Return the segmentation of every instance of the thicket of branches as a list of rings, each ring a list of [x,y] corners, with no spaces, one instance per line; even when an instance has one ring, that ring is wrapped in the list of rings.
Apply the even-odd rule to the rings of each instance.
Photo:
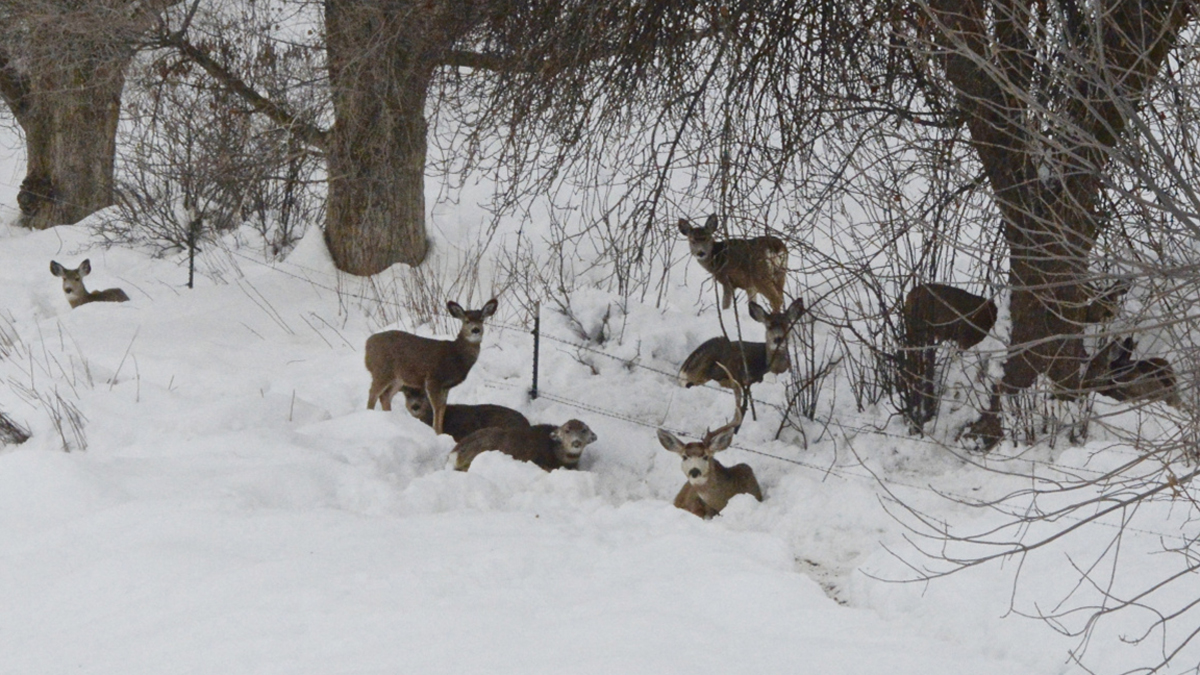
[[[113,241],[147,243],[161,249],[184,248],[247,224],[260,234],[269,256],[286,255],[310,222],[319,220],[323,194],[321,183],[322,158],[284,128],[260,115],[239,96],[171,49],[147,50],[129,72],[118,150],[117,218],[107,219],[100,233]],[[316,119],[328,108],[323,86],[321,52],[309,34],[288,42],[277,28],[293,18],[279,7],[249,5],[238,12],[206,12],[189,18],[188,24],[203,48],[237,70],[260,91],[287,103],[305,119]]]

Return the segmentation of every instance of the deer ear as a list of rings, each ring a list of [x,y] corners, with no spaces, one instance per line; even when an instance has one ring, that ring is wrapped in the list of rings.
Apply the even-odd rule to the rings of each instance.
[[[55,261],[50,261],[50,270],[53,276],[58,277],[62,277],[64,274],[64,270],[62,266]]]
[[[717,230],[719,223],[719,218],[717,214],[712,214],[707,217],[703,230],[710,235]]]
[[[658,439],[661,445],[668,451],[678,454],[682,454],[683,447],[683,443],[672,434],[660,428],[657,432]]]
[[[765,323],[767,314],[765,310],[754,301],[750,301],[749,306],[749,313],[752,319],[761,323]]]
[[[497,299],[493,298],[486,303],[481,310],[482,317],[485,318],[489,317],[494,314],[497,309],[498,305]]]
[[[80,265],[78,269],[80,276],[86,276],[91,273],[90,259],[85,259]]]
[[[678,228],[679,232],[685,236],[689,236],[692,228],[688,220],[684,218],[680,218],[678,222]]]
[[[448,301],[446,306],[448,311],[452,317],[461,320],[465,318],[465,312],[461,306],[455,301]]]
[[[730,446],[736,430],[735,428],[729,427],[718,432],[709,442],[707,446],[707,453],[710,455],[726,449]]]
[[[804,314],[805,310],[804,302],[802,297],[797,297],[788,308],[786,317],[789,324],[794,323]]]

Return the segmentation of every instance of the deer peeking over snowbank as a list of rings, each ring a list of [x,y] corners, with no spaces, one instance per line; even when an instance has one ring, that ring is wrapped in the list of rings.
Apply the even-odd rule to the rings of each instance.
[[[50,270],[53,276],[62,278],[63,291],[71,307],[75,308],[81,305],[93,302],[126,302],[130,299],[122,289],[117,288],[88,292],[82,279],[91,273],[90,259],[85,259],[78,268],[69,269],[54,261],[50,262]]]
[[[751,467],[745,463],[727,468],[714,458],[715,453],[727,449],[742,421],[742,406],[735,406],[735,415],[732,421],[714,431],[707,431],[700,442],[684,443],[668,431],[659,428],[657,434],[661,445],[667,450],[680,456],[682,460],[681,467],[687,481],[678,493],[674,501],[674,506],[706,519],[718,515],[732,497],[738,494],[750,494],[759,501],[763,500],[762,492]],[[735,391],[735,401],[740,395],[740,391]],[[736,381],[729,376],[738,390]]]
[[[596,434],[582,421],[573,419],[559,426],[541,424],[523,428],[488,428],[472,433],[456,445],[450,455],[449,463],[458,471],[467,471],[475,458],[486,451],[499,451],[521,461],[531,462],[548,472],[560,468],[577,469],[585,447],[597,440]]]
[[[528,420],[522,413],[507,407],[492,404],[470,405],[448,404],[445,409],[443,424],[445,433],[451,436],[457,443],[476,431],[490,427],[511,428],[527,428],[531,425]],[[406,386],[400,388],[406,400],[406,408],[412,416],[427,425],[433,427],[433,410],[424,390]]]

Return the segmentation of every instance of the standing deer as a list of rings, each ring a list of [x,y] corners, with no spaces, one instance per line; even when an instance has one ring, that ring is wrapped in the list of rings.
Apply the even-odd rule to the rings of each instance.
[[[937,414],[938,399],[935,393],[936,346],[943,342],[952,342],[961,350],[969,349],[983,340],[994,326],[997,316],[997,307],[994,301],[971,293],[956,287],[938,283],[925,283],[914,287],[906,296],[902,312],[904,331],[904,349],[900,358],[900,375],[902,388],[906,391],[906,414],[917,430]],[[1129,280],[1116,280],[1101,292],[1089,287],[1090,301],[1083,307],[1082,320],[1086,323],[1103,323],[1115,317],[1119,309],[1120,299],[1131,289]]]
[[[518,411],[502,406],[489,404],[475,405],[463,405],[447,404],[445,410],[443,423],[445,432],[457,441],[461,441],[473,432],[489,427],[514,428],[528,428],[530,424],[527,418]],[[423,389],[404,386],[400,388],[406,400],[406,408],[412,416],[432,428],[434,418],[433,409]]]
[[[497,310],[497,300],[492,298],[480,310],[465,310],[457,303],[451,300],[446,305],[451,316],[463,322],[456,340],[437,340],[394,330],[373,334],[367,339],[365,347],[365,364],[372,377],[367,408],[374,409],[377,400],[381,402],[383,410],[390,411],[392,398],[403,385],[423,390],[433,409],[433,427],[436,434],[443,433],[447,392],[453,387],[463,382],[479,356],[483,334],[483,321]]]
[[[714,458],[715,453],[727,449],[742,420],[742,408],[736,405],[734,420],[714,431],[707,431],[700,442],[684,443],[668,431],[661,429],[657,431],[658,440],[665,449],[682,457],[681,467],[687,481],[678,493],[674,501],[674,506],[706,519],[719,514],[735,494],[751,494],[760,502],[764,498],[751,466],[743,463],[727,468]]]
[[[476,457],[486,451],[499,451],[521,461],[531,462],[548,472],[558,468],[577,469],[584,448],[597,440],[596,434],[582,421],[573,419],[559,426],[543,424],[522,428],[486,428],[472,433],[457,444],[451,453],[449,461],[457,471],[467,471]]]
[[[53,276],[62,278],[62,285],[64,293],[71,307],[75,308],[81,305],[93,302],[126,302],[130,299],[122,289],[116,288],[90,292],[86,290],[83,280],[91,272],[90,259],[86,259],[75,269],[67,269],[55,261],[51,261],[50,270]]]
[[[787,248],[779,238],[772,236],[761,236],[748,239],[732,238],[716,242],[713,237],[719,222],[718,215],[709,215],[704,227],[693,227],[687,219],[679,219],[679,231],[688,238],[691,253],[723,289],[723,309],[730,308],[735,287],[744,289],[752,302],[761,292],[775,313],[783,308],[788,256]]]
[[[714,337],[701,344],[687,357],[679,372],[679,384],[689,388],[715,379],[722,387],[739,389],[742,395],[740,409],[744,412],[749,402],[751,385],[762,382],[766,372],[778,374],[785,372],[791,367],[787,346],[787,336],[791,328],[805,312],[803,298],[796,298],[785,312],[768,313],[753,300],[749,306],[750,315],[754,320],[764,324],[766,328],[765,342],[732,341],[723,336]]]
[[[1133,360],[1131,356],[1137,345],[1131,336],[1119,341],[1111,341],[1090,359],[1084,379],[1084,388],[1121,402],[1128,401],[1164,402],[1178,409],[1183,405],[1176,386],[1176,376],[1170,363],[1165,359],[1157,357],[1147,359]]]
[[[945,342],[952,342],[961,350],[969,349],[983,340],[994,326],[998,311],[995,302],[956,287],[937,283],[926,283],[914,287],[906,296],[902,314],[905,345],[900,358],[900,381],[905,397],[905,412],[913,426],[918,430],[936,415],[939,401],[935,393],[936,345]]]

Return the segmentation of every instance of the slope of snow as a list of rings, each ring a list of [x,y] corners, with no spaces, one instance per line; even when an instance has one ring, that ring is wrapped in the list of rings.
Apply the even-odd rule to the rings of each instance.
[[[571,297],[583,322],[623,321],[624,337],[581,350],[565,317],[545,309],[541,352],[541,399],[528,400],[533,346],[506,297],[470,378],[451,393],[451,402],[492,402],[518,408],[537,423],[584,419],[599,435],[578,472],[551,472],[488,452],[464,475],[443,468],[452,443],[405,414],[364,410],[368,381],[361,348],[384,312],[366,281],[338,277],[324,254],[317,227],[285,263],[264,264],[249,248],[208,251],[196,289],[186,289],[183,261],[93,246],[86,224],[31,233],[8,227],[0,235],[1,343],[0,408],[35,432],[29,443],[0,451],[0,673],[648,673],[918,673],[925,675],[1076,672],[1067,660],[1074,641],[1009,612],[1017,562],[985,566],[927,585],[885,583],[878,578],[906,578],[904,530],[881,506],[882,490],[860,463],[882,472],[911,503],[965,526],[986,525],[988,517],[936,496],[929,487],[960,495],[1001,494],[1011,486],[893,424],[885,432],[863,431],[886,414],[858,414],[844,395],[825,402],[827,420],[775,441],[779,413],[763,404],[721,460],[753,465],[767,498],[736,497],[720,518],[705,522],[670,505],[683,480],[677,457],[660,448],[653,431],[661,425],[690,439],[730,419],[733,403],[727,392],[679,388],[671,375],[692,348],[719,331],[715,315],[692,306],[701,274],[691,266],[666,309],[627,304],[592,288]],[[91,258],[90,289],[123,286],[132,301],[69,309],[47,263],[75,264]],[[1072,575],[1060,559],[1023,574],[1050,602]],[[1108,637],[1091,654],[1118,665],[1154,657]],[[400,306],[389,307],[402,328],[447,336]],[[1084,465],[1094,449],[1042,452],[1041,459]],[[782,381],[755,387],[755,398],[776,403],[785,395]],[[1137,556],[1157,549],[1152,535],[1129,544]],[[70,427],[72,405],[83,419],[78,434]],[[762,330],[745,320],[751,339]]]

